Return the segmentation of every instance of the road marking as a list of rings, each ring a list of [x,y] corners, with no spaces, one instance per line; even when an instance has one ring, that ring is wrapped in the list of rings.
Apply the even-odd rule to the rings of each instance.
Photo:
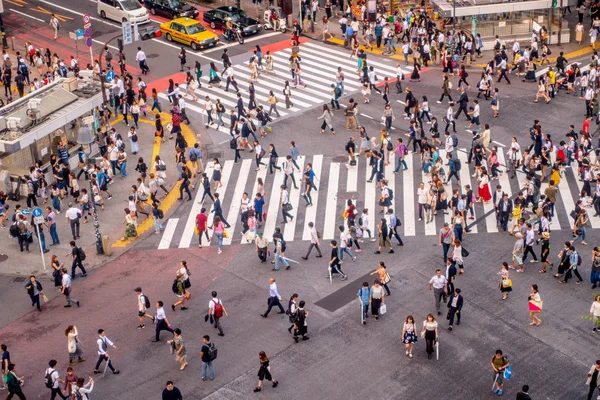
[[[267,210],[267,219],[264,225],[264,229],[263,233],[264,237],[271,240],[277,223],[277,218],[279,218],[280,202],[281,195],[280,188],[283,183],[284,175],[282,169],[275,170],[275,175],[271,192],[269,204]],[[279,157],[276,164],[279,167],[285,159],[285,157]],[[267,156],[267,169],[268,167],[269,159]]]
[[[196,224],[196,217],[200,212],[202,205],[201,200],[203,192],[203,187],[201,183],[199,183],[194,200],[194,204],[193,204],[189,213],[187,221],[182,235],[180,239],[179,248],[186,248],[190,247],[191,243],[193,237]],[[211,166],[207,166],[206,172],[208,176],[212,176],[212,162]]]
[[[99,41],[101,40],[93,39],[92,40],[93,42],[101,44],[104,48],[105,45],[105,42]],[[108,47],[118,51],[119,50],[118,47],[110,45],[108,45]]]
[[[404,236],[415,236],[416,232],[414,218],[412,217],[415,213],[415,193],[411,192],[414,190],[414,178],[411,170],[412,169],[407,169],[408,173],[401,172],[404,202],[404,211],[403,216],[407,217],[402,221],[404,225]],[[409,168],[413,168],[413,153],[409,153],[403,157],[409,167]],[[397,153],[395,150],[393,158],[397,159]],[[400,162],[400,170],[402,171],[403,166]]]
[[[28,3],[22,0],[4,0],[7,2],[16,6],[23,7],[24,7],[25,3],[26,4]],[[11,9],[11,11],[15,11],[13,10]]]
[[[58,5],[46,0],[36,0],[42,3],[47,4],[51,6],[62,10],[68,12],[75,14],[76,15],[83,16],[86,14],[78,12],[68,8],[61,6]],[[116,27],[120,29],[121,29],[121,25],[120,25],[106,21],[100,18],[92,17],[90,17],[91,19],[92,20]]]
[[[45,21],[41,19],[27,14],[13,9],[11,7],[10,11],[24,16],[35,20],[41,22],[45,23],[47,21]]]
[[[431,222],[427,223],[427,214],[425,211],[423,220],[425,232],[425,236],[433,236],[437,234],[436,225],[436,218],[434,215]],[[426,189],[431,181],[430,176],[423,171],[422,172],[422,179],[425,184]],[[433,213],[436,209],[433,209],[429,212]],[[432,204],[432,208],[434,207]]]
[[[492,142],[502,147],[506,147],[507,146],[499,142],[495,141]]]
[[[378,232],[375,231],[375,219],[377,215],[377,210],[375,210],[376,204],[376,183],[372,182],[365,182],[365,208],[369,210],[369,219],[367,227],[371,232],[374,237],[378,237]],[[366,170],[366,174],[367,180],[370,176],[371,178],[372,168],[370,165],[370,158],[369,161],[365,163]],[[372,177],[375,179],[377,177]]]
[[[464,190],[465,185],[469,185],[472,191],[474,187],[478,187],[478,183],[476,179],[473,180],[474,184],[472,184],[471,179],[472,178],[470,172],[468,168],[466,168],[463,173],[461,177],[461,181],[462,185],[458,188],[461,194],[467,194]],[[462,151],[457,151],[458,160],[459,160],[462,166],[467,166],[468,156],[466,152]],[[466,208],[464,217],[465,227],[469,224],[468,216],[471,213]],[[484,209],[487,214],[493,207],[493,203],[489,204],[483,204]],[[473,225],[470,229],[470,233],[478,233],[477,225]],[[474,210],[473,217],[477,219],[475,208],[475,203],[473,203],[472,206]],[[494,194],[490,179],[490,186],[489,184],[490,193]],[[492,220],[495,222],[495,219],[492,212]],[[467,232],[463,232],[463,237],[465,233]],[[493,226],[495,226],[494,222]]]
[[[295,176],[296,182],[298,185],[298,189],[293,188],[291,183],[287,186],[291,189],[289,189],[289,201],[296,211],[295,216],[296,217],[298,216],[299,212],[298,206],[302,189],[302,181],[305,157],[299,157],[297,161],[300,170],[299,174]],[[296,223],[286,224],[284,231],[284,240],[289,242],[294,240],[296,225]],[[291,177],[288,181],[291,181]]]
[[[252,42],[255,41],[277,35],[281,35],[281,33],[279,32],[273,32],[266,34],[257,36],[253,38],[248,39],[244,39],[244,43]],[[235,42],[233,43],[224,44],[222,45],[214,48],[203,52],[204,54],[213,52],[227,48],[233,47],[241,44],[239,42]]]
[[[221,172],[221,180],[222,186],[217,189],[216,193],[219,193],[219,199],[221,199],[221,204],[225,199],[224,195],[227,188],[228,184],[234,164],[234,160],[227,160],[223,165]],[[214,213],[210,213],[208,219],[208,225],[206,226],[213,227]],[[213,239],[217,242],[217,238],[214,234],[214,229],[211,238],[211,244]],[[233,231],[230,232],[233,234]]]
[[[170,218],[167,222],[167,224],[163,232],[161,240],[159,244],[158,249],[168,249],[170,246],[177,225],[179,220],[178,218]]]
[[[370,116],[363,113],[360,114],[360,115],[372,120],[374,119],[374,118]]]
[[[347,192],[357,192],[358,176],[358,167],[360,163],[359,157],[355,154],[355,160],[357,164],[354,166],[348,166],[347,180],[346,189]],[[355,206],[358,199],[354,199]]]
[[[335,228],[336,211],[339,175],[340,175],[340,163],[331,163],[330,168],[327,195],[324,226],[323,231],[323,240],[330,240],[334,238]]]
[[[53,15],[58,19],[61,21],[65,22],[68,20],[74,20],[72,19],[74,18],[63,15],[55,13],[54,13],[39,6],[35,7],[37,8],[30,8],[30,10],[39,12],[43,14],[49,15]]]
[[[305,223],[302,240],[311,240],[311,230],[308,226],[308,222],[313,222],[315,229],[318,229],[316,222],[316,217],[320,187],[320,183],[321,173],[322,167],[323,155],[314,155],[312,162],[312,168],[315,174],[315,185],[317,188],[317,190],[312,190],[311,194],[313,206],[306,208],[305,215]]]
[[[252,163],[252,159],[243,159],[235,187],[231,198],[231,202],[227,216],[227,220],[231,226],[229,237],[223,239],[223,245],[230,245],[232,241],[240,210],[240,205],[242,196],[245,190],[245,186],[248,178]],[[248,199],[252,202],[252,199]]]
[[[258,178],[261,178],[263,185],[266,180],[266,177],[268,166],[263,164],[260,168],[256,176],[250,199],[253,206],[254,200],[258,191]],[[246,239],[246,235],[243,235],[241,241],[242,244],[250,243]],[[260,212],[262,215],[266,209],[266,200],[264,197],[265,204],[263,204],[263,208]],[[258,225],[258,217],[256,217],[255,221]],[[258,212],[255,213],[258,215]]]

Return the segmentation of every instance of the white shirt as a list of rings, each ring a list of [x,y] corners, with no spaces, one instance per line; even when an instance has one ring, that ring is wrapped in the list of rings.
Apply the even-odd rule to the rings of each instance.
[[[123,94],[125,93],[125,89],[123,80],[122,79],[118,79],[117,82],[118,91],[119,95]]]
[[[142,61],[146,60],[146,56],[144,52],[141,50],[140,49],[137,53],[136,57],[136,61]]]
[[[145,305],[145,301],[143,293],[139,295],[138,296],[138,309],[140,312],[144,312],[146,309]]]
[[[250,201],[250,199],[248,198],[242,198],[241,203],[241,211],[242,213],[247,212],[249,207]]]
[[[279,295],[277,286],[276,282],[274,282],[270,284],[269,291],[269,296],[272,297],[276,297],[281,300],[281,296]]]
[[[209,113],[212,112],[214,106],[213,105],[212,101],[210,99],[205,101],[204,109]]]
[[[212,311],[212,315],[216,314],[215,313],[215,306],[218,302],[222,306],[223,304],[221,300],[217,298],[212,298],[209,303],[209,307]]]
[[[418,187],[420,188],[417,189],[417,200],[419,204],[425,204],[427,200],[427,196],[428,192],[427,189]]]
[[[449,135],[448,135],[445,141],[445,149],[447,153],[451,153],[454,150],[452,137]]]
[[[317,243],[318,241],[318,234],[316,229],[313,225],[313,228],[311,228],[311,243]]]
[[[446,116],[449,121],[454,121],[453,110],[452,108],[448,108],[447,111],[447,112]]]
[[[178,103],[180,110],[184,110],[186,105],[185,101],[183,97],[181,97],[178,99]]]
[[[166,319],[166,314],[164,310],[164,307],[159,307],[161,308],[157,308],[156,317],[157,320],[162,320]]]
[[[289,201],[289,195],[287,191],[287,190],[283,189],[281,193],[281,203],[283,204],[287,204]]]
[[[51,378],[52,378],[53,386],[54,389],[59,388],[59,384],[60,384],[58,380],[59,378],[59,372],[52,368],[48,368],[46,371],[46,374],[50,374]]]
[[[473,113],[473,117],[479,117],[480,113],[480,106],[477,104],[474,105]]]
[[[519,51],[520,50],[520,46],[519,42],[514,42],[512,49],[515,53]]]
[[[72,207],[68,209],[65,214],[67,219],[71,220],[75,220],[82,216],[81,215],[81,210],[75,207]]]
[[[98,351],[98,355],[102,355],[106,354],[106,351],[103,346],[106,345],[107,350],[109,346],[113,346],[113,342],[111,342],[105,335],[104,337],[100,337],[97,339]]]
[[[443,289],[445,284],[447,284],[447,280],[445,276],[441,274],[439,278],[436,274],[429,282],[435,289]]]
[[[62,276],[62,282],[61,282],[63,287],[70,289],[71,285],[71,281],[72,281],[70,276],[68,273],[64,273]]]
[[[348,234],[345,232],[341,232],[340,237],[340,248],[342,249],[347,247],[347,245],[346,243],[348,239]]]

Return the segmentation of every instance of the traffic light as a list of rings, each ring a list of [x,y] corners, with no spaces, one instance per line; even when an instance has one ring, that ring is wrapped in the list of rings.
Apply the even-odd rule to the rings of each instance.
[[[555,8],[558,6],[558,0],[553,0],[552,3],[552,7]]]

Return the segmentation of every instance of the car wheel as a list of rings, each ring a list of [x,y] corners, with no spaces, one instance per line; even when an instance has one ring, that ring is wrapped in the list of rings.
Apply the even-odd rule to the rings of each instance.
[[[167,41],[171,42],[172,40],[172,38],[170,34],[168,33],[167,32],[166,37]]]
[[[286,33],[286,28],[282,27],[281,30],[282,33]]]
[[[156,15],[156,11],[153,7],[152,9],[151,7],[150,12],[152,15]]]
[[[105,11],[101,11],[100,15],[102,19],[106,19],[106,16]]]
[[[192,50],[196,51],[200,49],[199,45],[197,43],[193,42],[192,41],[191,46]]]
[[[212,21],[210,22],[210,26],[212,29],[216,29],[216,25],[214,21]]]

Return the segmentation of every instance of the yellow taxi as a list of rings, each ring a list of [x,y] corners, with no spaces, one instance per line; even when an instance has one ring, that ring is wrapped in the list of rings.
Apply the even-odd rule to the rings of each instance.
[[[192,50],[207,49],[205,48],[216,46],[219,42],[218,36],[214,33],[208,30],[200,23],[197,20],[188,18],[178,18],[160,25],[160,29],[163,35],[166,37],[167,41],[176,41],[191,46]]]

